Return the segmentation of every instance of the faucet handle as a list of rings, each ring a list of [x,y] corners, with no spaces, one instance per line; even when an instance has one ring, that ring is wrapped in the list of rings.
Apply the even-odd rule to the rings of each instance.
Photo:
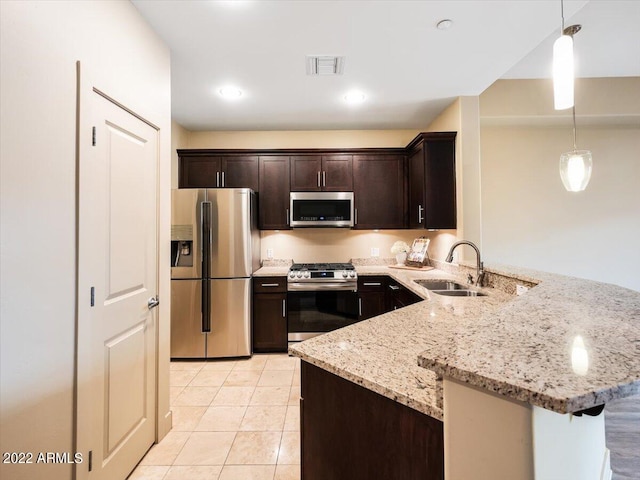
[[[473,278],[472,274],[468,273],[470,274],[467,274],[467,283],[469,284],[473,284]]]

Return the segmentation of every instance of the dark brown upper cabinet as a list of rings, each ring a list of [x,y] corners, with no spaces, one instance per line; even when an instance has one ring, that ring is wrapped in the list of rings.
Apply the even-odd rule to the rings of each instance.
[[[257,192],[259,185],[258,177],[259,172],[257,155],[204,155],[194,151],[179,151],[179,188],[250,188]]]
[[[291,191],[353,191],[352,155],[306,155],[304,156],[291,156]]]
[[[393,154],[366,154],[366,155],[353,155],[353,174],[355,209],[355,229],[397,229],[406,228],[405,189],[405,155]]]
[[[259,186],[258,190],[259,214],[259,228],[266,230],[277,230],[289,228],[289,205],[290,177],[289,156],[261,156],[259,159]]]
[[[267,230],[288,229],[289,192],[294,191],[354,191],[356,229],[399,229],[404,228],[453,229],[457,228],[456,219],[455,146],[456,132],[430,132],[420,134],[405,148],[293,149],[221,149],[179,150],[179,188],[198,187],[216,188],[247,187],[259,192],[259,228]]]
[[[218,186],[216,180],[219,180],[219,174],[221,161],[219,156],[197,156],[183,155],[178,150],[179,158],[179,188],[214,188]]]
[[[414,139],[408,147],[408,184],[409,190],[408,197],[409,201],[408,214],[409,228],[442,229],[457,229],[456,208],[455,140],[457,132],[434,132],[432,133],[423,133]]]

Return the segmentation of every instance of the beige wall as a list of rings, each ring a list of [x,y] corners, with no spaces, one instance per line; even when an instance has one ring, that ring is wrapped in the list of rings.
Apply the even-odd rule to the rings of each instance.
[[[594,163],[591,182],[584,192],[570,193],[563,188],[558,171],[559,155],[572,149],[572,132],[569,111],[553,112],[551,84],[547,81],[499,81],[481,95],[482,213],[483,249],[486,261],[517,265],[618,284],[640,291],[640,251],[638,247],[640,230],[640,78],[618,79],[581,79],[576,86],[576,104],[578,128],[578,147],[591,149]]]
[[[188,148],[189,132],[176,122],[172,120],[171,125],[171,189],[178,188],[178,156],[176,150],[181,149]]]
[[[364,148],[387,147],[405,147],[421,130],[359,130],[343,131],[337,130],[323,131],[221,131],[189,132],[188,148],[254,148],[258,149],[279,148]]]
[[[160,200],[160,258],[168,258],[170,162],[170,53],[129,2],[113,1],[90,2],[20,1],[1,1],[0,6],[0,48],[1,188],[0,317],[1,321],[0,348],[0,401],[1,405],[0,448],[1,452],[74,452],[74,367],[76,304],[76,161],[75,157],[76,107],[76,61],[81,60],[83,72],[91,77],[100,89],[160,127],[161,156],[160,177],[162,193]],[[15,479],[70,479],[72,467],[66,464],[48,465],[0,465],[0,477]],[[167,360],[160,363],[160,412],[168,414],[168,311],[160,309],[160,352]],[[169,299],[169,267],[161,261],[159,298]],[[166,422],[159,427],[166,430]]]
[[[261,244],[262,258],[267,258],[267,250],[272,249],[274,258],[292,259],[298,262],[345,262],[355,258],[368,258],[372,256],[372,248],[378,248],[380,258],[391,258],[395,256],[389,251],[394,242],[400,240],[404,241],[410,246],[415,238],[425,236],[431,239],[429,254],[438,259],[444,258],[450,245],[455,240],[455,231],[429,232],[425,230],[366,230],[362,231],[346,229],[298,229],[287,231],[262,231],[261,236]]]

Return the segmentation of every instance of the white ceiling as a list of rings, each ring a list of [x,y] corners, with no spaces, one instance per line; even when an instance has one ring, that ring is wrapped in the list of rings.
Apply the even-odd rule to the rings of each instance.
[[[552,45],[560,26],[560,0],[296,1],[250,0],[246,1],[132,0],[135,6],[170,47],[172,59],[172,117],[189,130],[273,130],[425,128],[457,95],[479,95],[498,78],[550,78]],[[565,24],[582,23],[583,29],[575,38],[578,76],[640,76],[640,0],[564,0]],[[346,56],[343,76],[306,76],[305,56],[315,54]],[[235,84],[245,92],[241,98],[232,102],[218,96],[220,86]],[[345,92],[357,87],[368,96],[363,104],[351,107],[343,99]],[[437,30],[436,23],[445,18],[455,22],[448,31]]]

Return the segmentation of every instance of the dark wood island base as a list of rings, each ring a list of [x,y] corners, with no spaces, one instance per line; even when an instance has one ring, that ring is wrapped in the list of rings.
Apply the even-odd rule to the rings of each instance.
[[[303,361],[301,365],[301,456],[302,480],[413,480],[444,480],[443,423],[440,421]]]

